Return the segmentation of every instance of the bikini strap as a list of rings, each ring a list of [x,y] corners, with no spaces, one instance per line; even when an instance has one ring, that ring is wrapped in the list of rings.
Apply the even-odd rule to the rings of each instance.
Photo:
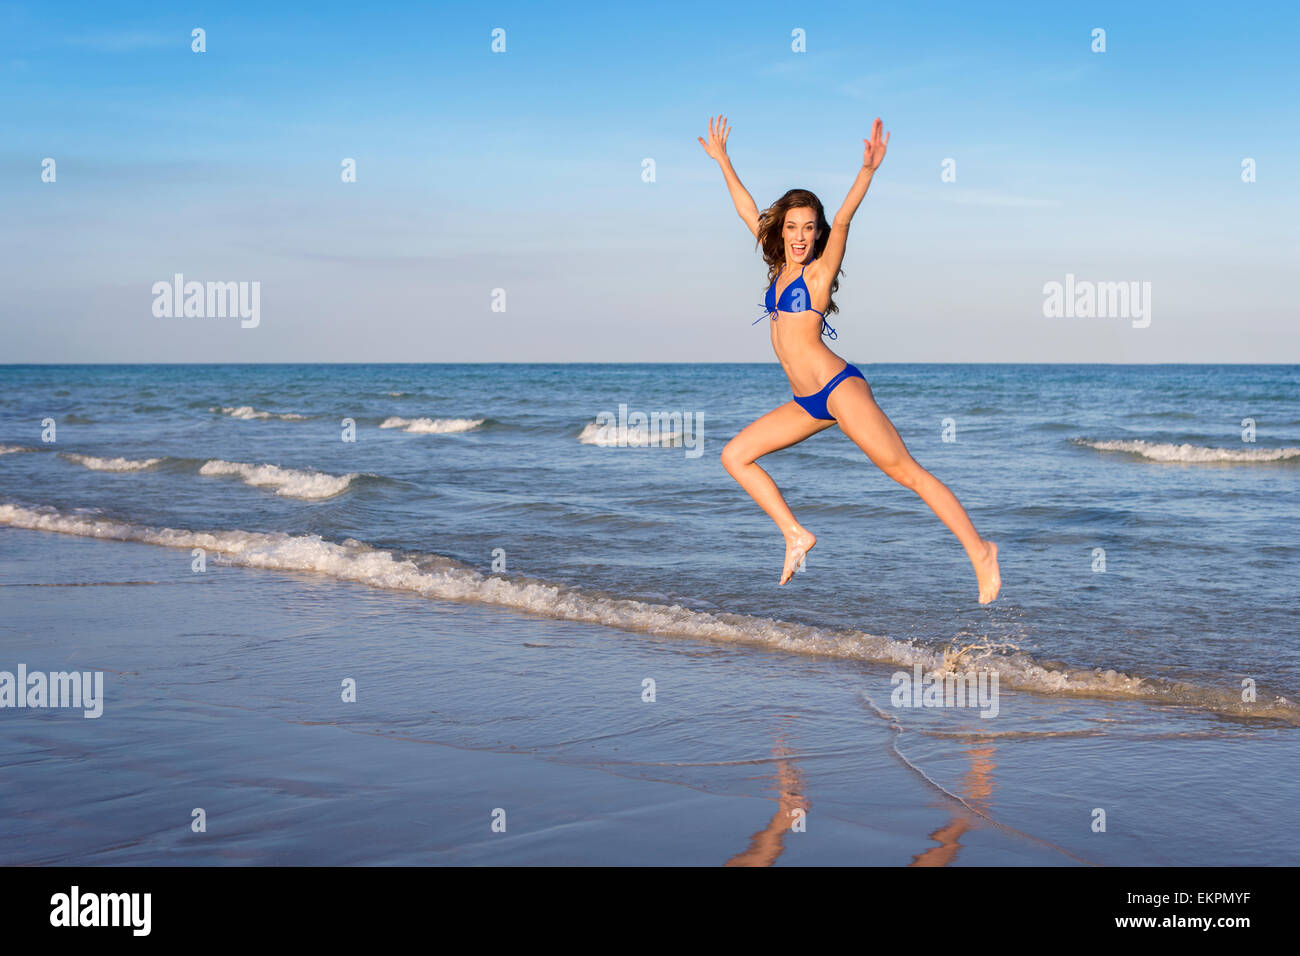
[[[823,334],[825,334],[825,329],[830,329],[830,333],[829,338],[836,339],[836,333],[825,321],[824,313],[818,312],[822,316],[823,324]],[[811,308],[811,290],[808,290],[805,281],[805,290],[807,291],[809,299],[809,309],[812,311],[819,311]],[[802,279],[807,263],[801,270],[800,279]]]

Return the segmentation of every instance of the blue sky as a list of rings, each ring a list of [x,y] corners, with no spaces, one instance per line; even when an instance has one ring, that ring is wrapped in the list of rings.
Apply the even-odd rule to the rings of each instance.
[[[15,4],[0,4],[0,202],[2,362],[291,361],[772,361],[766,325],[756,324],[766,271],[714,165],[697,143],[712,113],[729,116],[731,160],[761,209],[794,185],[813,189],[832,215],[852,182],[874,116],[892,132],[888,156],[854,222],[840,284],[837,351],[853,361],[1300,362],[1294,274],[1299,256],[1298,14],[1294,5],[1026,4],[595,4]],[[1045,319],[1042,286],[1069,273],[1083,280],[1151,282],[1152,324],[1139,330],[1123,319]],[[151,286],[180,272],[192,280],[261,282],[261,323],[154,317]],[[343,158],[356,159],[357,183],[339,181]],[[206,30],[207,53],[190,52],[192,28]],[[43,158],[56,159],[57,182],[41,182]],[[1257,182],[1240,181],[1244,157],[1256,160]],[[1091,52],[1091,32],[1106,29],[1106,53]],[[793,29],[806,31],[807,53],[791,52]],[[505,289],[507,312],[491,312],[493,289]],[[940,181],[944,159],[956,160],[957,182]],[[506,53],[490,51],[496,27],[506,30]],[[656,181],[642,182],[642,159],[654,159]]]

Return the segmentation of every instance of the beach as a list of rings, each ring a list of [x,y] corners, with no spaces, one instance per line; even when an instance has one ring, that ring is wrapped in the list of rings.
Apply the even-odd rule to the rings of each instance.
[[[6,613],[5,644],[9,656],[94,671],[112,662],[101,718],[85,719],[80,712],[12,713],[2,750],[7,864],[518,864],[693,865],[797,863],[904,865],[932,847],[930,834],[957,825],[975,861],[1069,862],[1034,842],[989,827],[894,759],[887,725],[854,719],[854,683],[807,662],[734,662],[728,652],[693,642],[640,644],[604,627],[524,618],[516,613],[401,596],[232,567],[193,576],[185,556],[140,545],[69,539],[3,529],[6,610],[21,602],[21,625]],[[837,715],[794,701],[763,699],[771,679],[811,699],[830,677],[845,708]],[[24,586],[24,567],[60,568],[62,580]],[[798,806],[810,814],[806,832],[789,833],[788,812]],[[661,687],[653,703],[642,702],[641,681],[650,675]],[[344,675],[357,681],[356,703],[340,702]],[[207,832],[191,832],[195,807],[207,811]],[[506,810],[506,832],[492,832],[492,812]]]

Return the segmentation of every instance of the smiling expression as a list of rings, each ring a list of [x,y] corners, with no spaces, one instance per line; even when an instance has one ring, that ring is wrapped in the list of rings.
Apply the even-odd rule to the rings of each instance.
[[[787,211],[783,228],[783,238],[786,262],[806,264],[811,260],[817,236],[816,217],[815,211],[808,207],[795,207]]]

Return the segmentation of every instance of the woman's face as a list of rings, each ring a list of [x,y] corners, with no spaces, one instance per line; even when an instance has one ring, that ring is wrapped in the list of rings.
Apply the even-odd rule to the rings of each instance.
[[[805,264],[811,260],[817,235],[816,228],[816,215],[810,207],[796,207],[789,210],[786,214],[783,230],[783,237],[786,261]]]

